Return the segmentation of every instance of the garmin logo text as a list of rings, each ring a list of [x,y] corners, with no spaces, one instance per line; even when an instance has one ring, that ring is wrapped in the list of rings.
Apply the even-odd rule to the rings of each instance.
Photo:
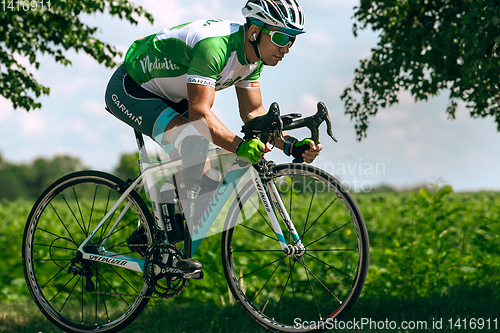
[[[89,258],[91,260],[97,261],[101,262],[115,265],[124,266],[127,264],[127,261],[123,260],[116,259],[100,256],[90,255]]]
[[[164,60],[159,60],[159,59],[155,57],[154,63],[150,61],[149,55],[144,58],[144,59],[140,60],[141,66],[144,73],[146,73],[146,71],[150,72],[153,70],[164,70],[162,69],[171,70],[179,70],[179,68],[177,64],[172,63],[172,61],[166,58],[162,59]]]
[[[188,77],[187,79],[187,83],[191,83],[201,85],[209,86],[215,88],[216,86],[215,82],[210,81],[200,77]]]
[[[121,111],[123,113],[130,119],[140,125],[142,125],[142,116],[137,117],[130,112],[129,111],[125,105],[120,102],[117,95],[115,94],[112,95],[112,100]]]

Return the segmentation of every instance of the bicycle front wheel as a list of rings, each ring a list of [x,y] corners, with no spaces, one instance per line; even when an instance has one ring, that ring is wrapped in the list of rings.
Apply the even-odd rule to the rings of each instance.
[[[315,167],[302,164],[284,164],[272,168],[273,181],[305,248],[305,253],[288,256],[283,252],[253,184],[249,183],[239,194],[239,198],[230,208],[222,241],[222,257],[225,274],[231,292],[240,305],[259,325],[272,332],[320,332],[334,328],[335,320],[341,320],[353,307],[360,295],[366,279],[369,261],[369,244],[367,230],[361,213],[355,201],[345,188],[332,176]],[[288,244],[295,245],[290,234],[282,222],[283,233]]]
[[[40,197],[32,209],[25,228],[23,240],[23,265],[26,282],[33,299],[43,314],[53,323],[66,332],[117,332],[132,322],[141,312],[148,302],[151,291],[144,282],[142,273],[129,270],[103,262],[83,260],[76,250],[109,211],[124,191],[123,181],[113,175],[96,171],[82,171],[65,176],[50,186]],[[144,202],[136,192],[132,191],[86,245],[85,252],[102,254],[103,248],[99,246],[105,242],[106,255],[112,258],[129,258],[140,263],[142,258],[139,252],[152,242],[153,224],[151,216]],[[133,240],[132,250],[127,242],[138,227],[141,231],[141,236]]]

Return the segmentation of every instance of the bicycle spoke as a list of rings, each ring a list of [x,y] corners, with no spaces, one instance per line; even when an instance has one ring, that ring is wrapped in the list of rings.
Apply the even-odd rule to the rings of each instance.
[[[108,322],[110,321],[110,319],[106,304],[105,300],[104,299],[104,294],[101,294],[101,298],[105,311]],[[96,267],[95,269],[96,271],[96,281],[99,286],[100,290],[101,293],[103,292],[102,286],[102,282],[100,281],[99,276],[100,276],[98,271]]]
[[[306,266],[304,262],[303,264],[300,260],[296,260],[304,267],[304,269],[312,275],[317,282],[321,284],[326,291],[335,298],[338,302],[342,303],[337,297],[337,296],[332,293],[324,284],[323,282],[319,280],[320,279],[316,277],[313,272],[311,272]],[[313,294],[314,296],[314,293]]]
[[[276,241],[278,241],[278,239],[276,238],[274,238],[263,233],[259,231],[242,224],[240,224],[241,226],[253,231],[264,236]]]
[[[291,257],[289,257],[289,264],[291,276],[291,284],[292,290],[293,304],[295,316],[296,319],[298,317],[297,312],[295,296],[295,293],[293,281],[293,274],[292,274],[294,266],[295,266],[295,259],[293,262],[293,266],[292,263]]]
[[[100,240],[102,240],[107,232],[108,227],[109,227],[112,220],[114,216],[114,211],[111,216],[108,218],[105,229],[101,227],[101,231]],[[110,202],[111,193],[111,189],[108,190],[108,195],[105,209],[105,213],[104,216],[108,214],[108,209]]]
[[[307,245],[306,244],[306,248],[311,245],[319,241],[332,234],[348,225],[353,221],[350,221],[334,230],[325,235],[318,239],[312,242]]]
[[[68,233],[68,234],[71,238],[73,240],[74,244],[78,244],[77,243],[71,233],[68,229],[64,222],[63,222],[61,218],[55,209],[51,202],[51,204],[50,205],[54,212],[65,229]]]
[[[62,312],[66,304],[74,290],[79,281],[80,281],[81,277],[82,276],[79,276],[72,289],[62,306],[60,310],[58,311],[61,312]],[[68,282],[69,283],[73,278]]]
[[[84,289],[83,284],[83,277],[81,280],[81,323],[83,324],[84,322],[83,317],[84,313],[84,309],[83,294]]]
[[[118,290],[117,292],[116,290],[99,272],[96,272],[107,285],[112,289],[114,293],[119,294]],[[130,306],[130,305],[120,294],[119,296],[121,300],[128,306]]]
[[[310,214],[312,206],[313,200],[315,196],[316,192],[316,188],[315,186],[314,192],[311,196],[311,199],[309,205],[307,214],[306,219],[304,226],[304,229],[301,237],[303,237],[306,231],[307,226],[309,219]]]
[[[95,300],[94,306],[95,308],[94,322],[97,322],[98,320],[98,315],[97,317],[98,309],[98,294],[96,293],[94,294]]]
[[[312,227],[320,218],[330,207],[337,199],[336,197],[323,211],[316,219],[311,225],[303,234],[301,238],[302,240],[304,236]]]
[[[292,189],[290,190],[289,201],[290,201],[289,206],[289,216],[291,221],[293,221],[292,218],[292,211],[293,213],[292,204],[292,197],[293,191]],[[288,232],[288,244],[290,244],[291,234],[292,233]],[[291,184],[293,184],[293,175],[292,177]]]
[[[33,245],[42,246],[48,247],[51,248],[63,249],[71,251],[75,251],[77,249],[72,248],[69,248],[57,246],[44,244],[38,243],[33,243]]]
[[[338,269],[327,263],[316,257],[311,255],[308,253],[306,253],[306,255],[324,264],[340,273],[350,278],[350,279],[354,279],[355,278],[346,273]]]
[[[58,291],[52,298],[52,299],[49,300],[49,302],[52,302],[62,290],[64,290],[67,285],[76,277],[74,276],[72,276],[71,279],[68,280],[65,285],[61,287]]]
[[[81,209],[79,201],[77,196],[76,193],[75,187],[72,187],[74,196],[78,209],[83,226],[83,229],[85,236],[88,236],[88,231],[85,227],[85,224]]]
[[[75,243],[71,240],[67,238],[60,236],[62,235],[57,235],[51,232],[46,230],[39,227],[37,227],[36,230],[39,230],[54,236],[55,237],[61,239],[65,239],[75,244],[76,246],[77,244]]]
[[[274,229],[270,223],[253,201],[253,200],[250,199],[249,201],[250,201],[259,214],[269,227],[274,233]]]
[[[275,273],[277,269],[281,266],[282,262],[281,260],[280,262],[276,267],[264,284],[257,294],[251,302],[252,303],[256,300],[264,288]],[[263,309],[261,311],[263,314],[266,305],[267,305],[267,301],[266,304]],[[279,261],[277,260],[272,263]],[[282,257],[280,260],[283,259]]]
[[[108,236],[104,237],[105,238],[109,238],[113,235],[117,234],[120,231],[130,226],[131,225],[135,225],[136,222],[134,221],[128,224],[121,227],[121,228],[114,231]],[[122,242],[118,244],[118,245],[121,244],[125,244],[126,240]],[[101,243],[103,239],[101,239],[100,238],[99,243]],[[117,244],[113,244],[116,245],[117,245]]]
[[[307,249],[307,252],[342,252],[351,251],[358,252],[358,249],[356,248],[351,249],[345,248],[347,249]]]
[[[74,218],[81,230],[86,234],[85,230],[84,229],[80,223],[80,222],[76,216],[73,210],[70,206],[65,197],[62,192],[61,194],[60,194]]]
[[[299,260],[297,260],[304,268],[307,278],[311,292],[312,296],[313,296],[314,302],[316,306],[320,320],[322,320],[322,316],[319,307],[313,287],[310,279],[309,276],[308,270],[304,263],[303,263]],[[303,258],[302,259],[303,261]]]
[[[95,189],[94,193],[91,207],[89,217],[88,226],[87,230],[91,231],[90,230],[90,227],[92,219],[92,214],[93,216],[95,202],[97,194],[98,184],[95,184]]]
[[[130,284],[121,274],[117,272],[115,268],[111,265],[109,267],[129,286],[134,290],[134,292],[138,293],[138,292],[135,288],[135,287]]]
[[[233,250],[233,252],[282,252],[284,251],[280,249],[278,250],[243,250],[239,249],[241,250]]]
[[[280,305],[284,294],[286,290],[287,285],[290,280],[293,271],[291,269],[290,272],[288,276],[287,280],[283,288],[283,291],[282,291],[277,305],[276,306],[275,311],[273,317],[276,317],[276,314],[278,309]]]
[[[60,270],[48,280],[45,284],[40,287],[41,288],[43,289],[45,286],[64,270],[70,263],[67,263],[64,267],[60,267]]]
[[[241,279],[254,273],[266,267],[271,265],[276,262],[283,259],[284,258],[286,257],[284,256],[280,258],[275,260],[274,261],[263,266],[247,274],[240,277],[240,279]]]

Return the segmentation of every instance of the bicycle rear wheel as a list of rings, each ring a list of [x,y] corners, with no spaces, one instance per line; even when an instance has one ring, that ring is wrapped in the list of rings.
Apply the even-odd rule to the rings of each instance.
[[[43,314],[53,323],[66,332],[117,332],[127,326],[139,315],[149,301],[151,293],[144,281],[142,273],[129,270],[102,262],[90,261],[79,258],[77,249],[111,208],[126,188],[122,188],[123,181],[113,175],[96,171],[82,171],[65,176],[50,186],[40,197],[32,209],[25,228],[23,240],[23,265],[26,282],[32,297]],[[118,208],[91,239],[84,251],[98,254],[98,245],[108,236],[106,251],[133,258],[140,263],[143,257],[137,252],[132,252],[126,243],[129,238],[139,226],[143,228],[143,236],[133,242],[138,248],[147,249],[146,245],[152,242],[153,222],[150,214],[142,198],[133,190]],[[126,204],[131,204],[114,230],[110,231]],[[71,269],[74,273],[68,274]]]
[[[315,167],[302,164],[284,164],[272,168],[273,180],[306,250],[305,254],[287,257],[282,250],[253,184],[249,183],[240,194],[240,199],[235,201],[229,211],[222,240],[222,257],[225,274],[231,292],[240,305],[259,325],[273,332],[320,332],[334,328],[334,320],[341,320],[353,307],[360,295],[366,279],[369,261],[369,244],[367,230],[361,213],[355,201],[344,187],[332,176]],[[291,236],[281,223],[287,243],[294,245]]]

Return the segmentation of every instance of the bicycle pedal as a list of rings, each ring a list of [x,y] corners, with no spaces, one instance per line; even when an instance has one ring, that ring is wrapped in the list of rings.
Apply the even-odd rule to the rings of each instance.
[[[192,279],[199,280],[203,278],[204,276],[204,275],[203,271],[199,270],[195,270],[195,271],[188,273],[184,273],[183,278],[186,279]]]

